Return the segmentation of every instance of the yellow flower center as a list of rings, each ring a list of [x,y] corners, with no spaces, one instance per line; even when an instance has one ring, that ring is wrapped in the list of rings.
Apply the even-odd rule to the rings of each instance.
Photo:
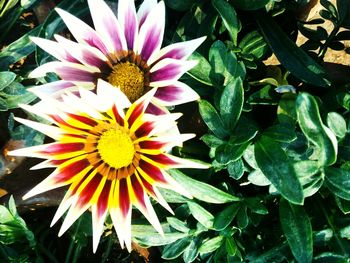
[[[108,79],[109,83],[115,86],[119,86],[122,91],[128,97],[131,102],[135,101],[143,95],[144,89],[144,84],[145,77],[143,71],[141,71],[139,67],[133,63],[128,62],[119,63],[113,66],[113,70],[110,74],[107,79]]]
[[[135,154],[135,150],[133,142],[128,133],[123,130],[116,128],[112,128],[102,133],[98,141],[97,146],[98,151],[103,161],[113,168],[117,169],[128,166],[132,163]]]

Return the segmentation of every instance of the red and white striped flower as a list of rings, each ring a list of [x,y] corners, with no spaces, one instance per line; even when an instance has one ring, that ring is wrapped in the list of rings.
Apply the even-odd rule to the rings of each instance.
[[[49,72],[55,72],[62,80],[38,86],[32,89],[39,97],[44,94],[58,95],[62,90],[73,89],[75,85],[84,86],[88,89],[95,89],[98,78],[100,78],[121,89],[132,103],[152,88],[157,87],[157,91],[154,97],[157,104],[165,106],[177,105],[198,99],[198,94],[185,84],[178,80],[183,74],[196,65],[197,61],[187,61],[188,56],[206,39],[204,37],[184,42],[177,43],[161,48],[165,25],[165,6],[163,0],[157,4],[157,0],[145,0],[136,12],[134,0],[118,0],[118,16],[116,17],[108,5],[103,0],[88,0],[91,15],[94,25],[94,29],[76,17],[60,9],[56,9],[77,42],[72,41],[55,34],[55,41],[35,37],[31,38],[38,46],[59,60],[41,65],[30,74],[31,77],[40,77]]]
[[[60,237],[88,208],[92,209],[93,233],[93,249],[96,251],[106,217],[109,213],[121,245],[131,251],[131,222],[132,206],[136,207],[142,213],[158,232],[162,234],[162,229],[156,214],[151,204],[149,196],[159,202],[163,207],[173,212],[156,187],[167,188],[189,197],[186,192],[165,170],[172,168],[207,168],[207,166],[188,160],[176,157],[168,153],[171,148],[193,137],[193,134],[177,134],[173,135],[170,131],[176,127],[176,120],[182,115],[177,113],[161,115],[153,115],[145,112],[157,89],[153,89],[131,104],[127,98],[120,90],[99,79],[96,94],[83,88],[79,88],[77,96],[69,91],[58,98],[49,97],[34,106],[22,105],[24,109],[43,118],[52,124],[45,124],[20,118],[16,120],[43,133],[52,138],[55,142],[16,150],[8,153],[17,156],[25,156],[47,159],[31,169],[48,168],[55,168],[51,174],[23,197],[25,199],[56,188],[69,185],[69,187],[53,219],[52,225],[67,212],[59,233]]]

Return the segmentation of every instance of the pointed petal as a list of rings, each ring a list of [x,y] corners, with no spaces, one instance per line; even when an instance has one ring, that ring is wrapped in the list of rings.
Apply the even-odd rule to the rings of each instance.
[[[125,38],[124,33],[121,28],[119,23],[113,12],[105,2],[100,0],[88,0],[88,2],[95,29],[103,38],[107,44],[109,50],[112,54],[116,51],[127,50],[127,47]]]
[[[75,87],[73,83],[62,80],[58,80],[60,81],[55,81],[41,85],[32,87],[28,89],[28,91],[33,92],[37,97],[42,98],[46,96],[52,96],[57,98],[60,94],[68,89],[71,90]]]
[[[140,28],[146,19],[152,9],[156,7],[157,3],[157,0],[144,0],[140,6],[137,13],[137,17],[139,22],[139,28]]]
[[[134,0],[122,0],[118,1],[118,20],[119,20],[122,31],[124,33],[127,45],[127,49],[129,50],[133,50],[137,47],[135,47],[138,35],[138,23],[136,13]]]
[[[166,106],[172,106],[182,104],[193,101],[197,100],[200,98],[198,94],[187,85],[185,83],[179,82],[178,81],[173,84],[165,87],[158,88],[154,99],[160,104]]]
[[[153,58],[148,61],[149,66],[150,65],[155,62],[167,58],[169,58],[181,60],[186,60],[201,44],[205,41],[206,37],[202,37],[193,40],[182,42],[176,43],[165,47],[160,50],[157,54],[157,56],[151,57]]]
[[[56,40],[63,46],[66,51],[70,54],[78,61],[88,67],[97,68],[96,71],[99,71],[104,72],[108,71],[110,67],[107,63],[108,59],[107,58],[99,49],[85,45],[79,44],[70,40],[67,39],[59,35],[55,35]]]
[[[49,125],[44,124],[21,118],[15,117],[14,119],[19,122],[36,130],[56,140],[59,140],[61,137],[62,139],[62,133],[63,133],[61,129],[55,126]]]
[[[132,126],[137,119],[143,115],[153,97],[157,89],[155,88],[153,88],[131,105],[129,109],[127,111],[125,116],[125,120],[129,123],[129,127],[133,127]]]
[[[104,187],[99,196],[96,205],[92,205],[92,210],[93,232],[93,252],[95,253],[97,249],[99,242],[101,236],[103,232],[103,228],[106,217],[108,213],[108,204],[111,194],[112,194],[111,189],[111,181],[107,180]]]
[[[101,192],[103,188],[106,178],[101,180],[102,176],[91,173],[88,177],[79,187],[75,195],[79,196],[71,206],[68,212],[62,225],[58,235],[60,236],[78,219],[94,202]]]
[[[61,61],[74,62],[78,62],[76,59],[64,50],[59,43],[49,40],[41,38],[35,37],[30,37],[31,42],[32,41],[42,49],[57,59]]]
[[[98,34],[89,26],[78,18],[63,10],[58,8],[56,8],[57,13],[60,15],[69,30],[73,35],[76,40],[80,43],[84,43],[97,48],[104,54],[108,56],[109,52],[105,45]]]
[[[192,68],[197,64],[197,61],[185,61],[173,59],[164,59],[159,62],[153,67],[151,68],[150,73],[151,73],[150,78],[151,79],[150,86],[155,87],[160,87],[170,85],[174,83],[176,81],[186,72]]]
[[[112,206],[110,212],[111,218],[116,231],[119,242],[123,249],[125,244],[129,252],[131,251],[131,205],[128,191],[125,179],[123,179],[116,181],[113,196],[113,200],[111,204]]]
[[[100,110],[102,111],[106,111],[111,108],[112,108],[112,105],[116,105],[118,108],[122,110],[131,106],[131,103],[127,97],[120,89],[120,88],[112,86],[112,85],[105,81],[101,79],[98,80],[97,90],[97,94],[101,103],[100,104]]]
[[[163,232],[162,228],[160,224],[157,216],[145,191],[141,182],[137,177],[135,174],[134,176],[128,177],[127,180],[127,184],[129,191],[131,201],[141,212],[157,231],[158,232],[162,234]]]
[[[140,29],[138,41],[138,52],[145,62],[146,60],[148,65],[152,64],[147,60],[151,59],[152,61],[152,56],[155,56],[160,49],[163,39],[165,23],[165,6],[163,0],[157,4],[157,6],[152,9]]]
[[[56,62],[49,62],[42,65],[35,69],[29,74],[30,78],[35,78],[45,76],[49,72],[55,72],[62,79],[67,81],[78,82],[94,82],[97,78],[95,73],[99,73],[99,70],[96,68],[87,67],[83,65],[75,63],[65,62],[60,62],[54,61]]]

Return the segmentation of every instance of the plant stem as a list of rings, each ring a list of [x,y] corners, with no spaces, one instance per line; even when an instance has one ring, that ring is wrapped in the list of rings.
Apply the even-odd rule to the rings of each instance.
[[[66,256],[65,263],[67,263],[71,262],[70,260],[74,247],[75,242],[75,238],[78,232],[80,226],[81,220],[80,218],[77,223],[77,226],[75,232],[71,238],[71,240],[68,251]],[[75,258],[75,254],[74,253],[74,257],[73,259]]]

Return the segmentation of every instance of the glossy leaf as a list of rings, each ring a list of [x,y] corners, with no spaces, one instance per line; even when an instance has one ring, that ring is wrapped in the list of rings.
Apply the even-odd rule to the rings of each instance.
[[[239,24],[238,20],[237,15],[234,9],[229,3],[224,0],[212,0],[212,3],[215,9],[217,10],[221,17],[225,26],[229,33],[230,37],[235,45],[237,45],[237,36],[239,29]]]
[[[326,76],[324,69],[319,65],[291,40],[288,37],[282,30],[275,21],[272,20],[269,16],[265,14],[266,15],[257,15],[257,21],[263,35],[265,39],[274,53],[282,64],[284,66],[295,76],[301,80],[316,86],[326,87],[330,85],[330,83]]]
[[[234,201],[239,201],[240,199],[225,192],[210,185],[193,179],[187,176],[181,172],[177,170],[170,170],[170,174],[175,180],[186,188],[186,191],[191,195],[199,200],[210,203],[214,203],[218,204],[231,202]],[[191,187],[185,187],[185,186],[191,185]]]
[[[304,210],[301,206],[297,206],[290,203],[286,200],[282,199],[280,203],[279,212],[282,228],[292,252],[297,262],[307,263],[312,261],[313,249],[312,229],[310,221],[308,216]]]
[[[188,72],[189,76],[190,75],[197,80],[204,84],[211,86],[213,85],[211,80],[210,78],[211,66],[205,57],[203,57],[200,53],[196,52],[194,52],[189,58],[190,60],[194,60],[198,61],[197,65]]]
[[[285,153],[281,148],[279,144],[268,138],[268,137],[263,136],[255,143],[255,156],[257,163],[259,167],[263,173],[280,193],[286,199],[295,204],[302,204],[304,199],[301,185],[299,181],[291,163],[288,159]]]
[[[222,236],[218,236],[203,242],[203,243],[199,248],[199,252],[202,254],[210,253],[216,250],[221,246],[224,241],[224,237]]]
[[[346,123],[345,119],[339,114],[335,112],[329,112],[327,116],[327,123],[328,127],[332,130],[335,135],[340,138],[344,138],[346,134],[347,130]]]
[[[191,215],[200,223],[204,226],[209,229],[213,227],[214,217],[213,215],[201,206],[199,204],[192,202],[187,202],[189,208],[191,212]]]
[[[221,118],[217,111],[216,110],[209,102],[205,100],[201,100],[199,103],[199,111],[204,121],[210,130],[218,137],[223,139],[229,135],[225,128]]]
[[[0,91],[2,90],[9,85],[15,80],[16,76],[16,74],[12,72],[8,71],[2,71],[4,72],[0,72]]]
[[[296,106],[297,116],[300,127],[307,139],[311,142],[317,147],[318,151],[318,160],[320,165],[328,166],[332,164],[336,161],[337,153],[337,141],[335,136],[331,130],[324,125],[321,119],[317,103],[314,97],[306,93],[302,93],[298,95],[296,102]]]
[[[232,221],[235,217],[239,209],[239,204],[232,204],[224,209],[224,210],[220,212],[215,216],[214,225],[214,229],[218,231],[225,229]]]
[[[243,109],[244,97],[244,93],[242,80],[239,78],[237,78],[232,81],[225,87],[220,100],[220,114],[223,122],[226,127],[230,130],[234,129]]]
[[[350,171],[344,169],[329,167],[325,169],[325,182],[327,186],[333,193],[334,194],[339,197],[350,201]]]
[[[177,258],[179,256],[183,253],[184,253],[185,249],[190,245],[191,239],[190,237],[186,237],[186,238],[181,239],[174,242],[165,246],[162,252],[162,258],[164,259],[168,259],[168,260]]]

